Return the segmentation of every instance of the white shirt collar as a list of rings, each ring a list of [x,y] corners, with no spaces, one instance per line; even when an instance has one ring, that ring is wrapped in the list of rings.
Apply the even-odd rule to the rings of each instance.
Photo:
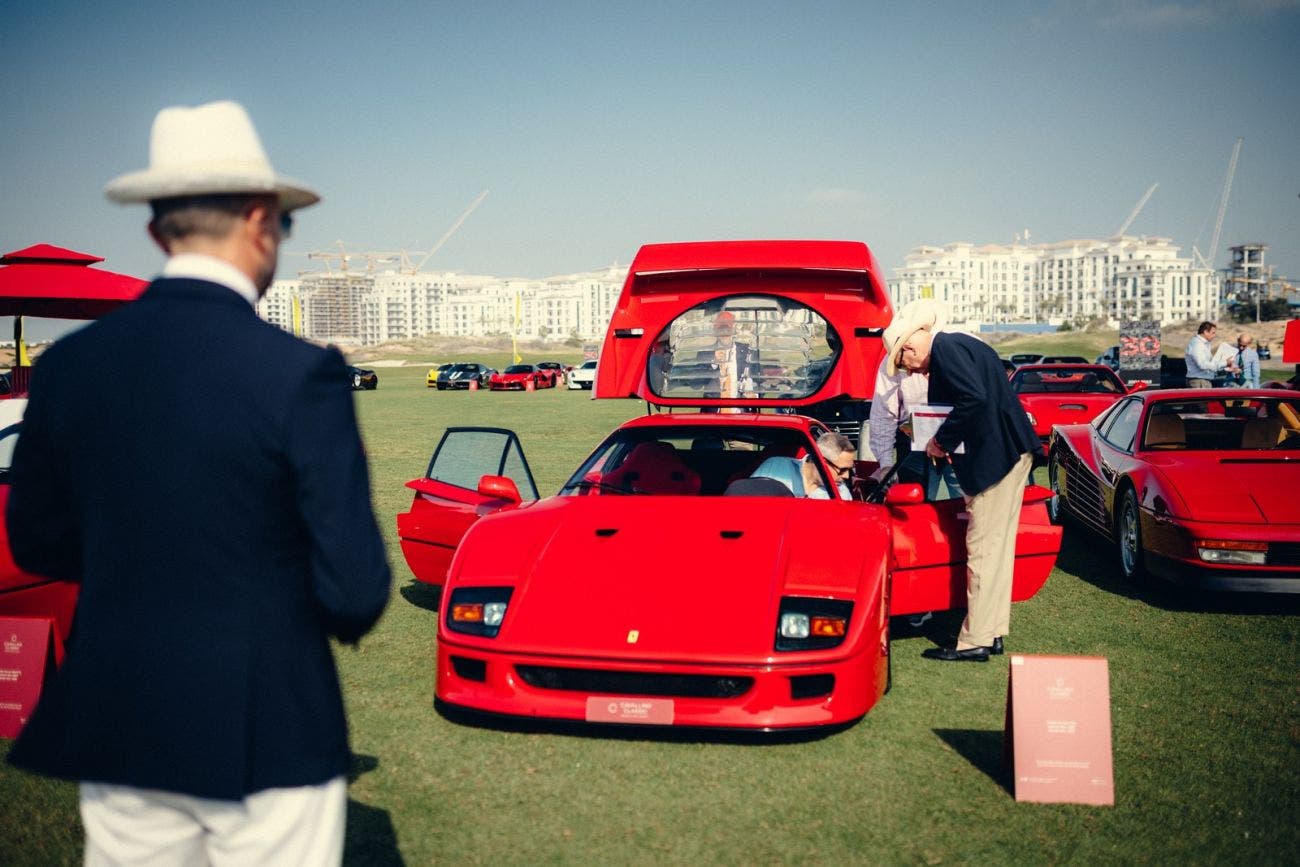
[[[224,261],[208,255],[193,253],[183,253],[170,257],[165,264],[162,273],[162,277],[196,279],[219,284],[231,289],[245,299],[251,306],[256,307],[258,296],[257,289],[248,277],[232,265]]]

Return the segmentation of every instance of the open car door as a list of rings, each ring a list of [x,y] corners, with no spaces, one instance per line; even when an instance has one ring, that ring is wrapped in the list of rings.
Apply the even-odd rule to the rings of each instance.
[[[398,534],[404,557],[417,580],[437,586],[444,583],[453,554],[467,530],[479,517],[539,499],[537,489],[517,436],[511,430],[477,427],[452,427],[444,432],[424,476],[406,483],[415,493],[410,511],[397,515]]]
[[[890,599],[890,616],[964,608],[967,600],[966,551],[965,541],[967,513],[964,498],[959,497],[931,502],[921,500],[921,485],[898,485],[885,500],[890,512],[894,563]],[[1016,541],[1012,601],[1023,601],[1034,596],[1045,582],[1055,562],[1061,544],[1062,528],[1051,524],[1046,505],[1051,496],[1050,490],[1036,484],[1025,488]]]

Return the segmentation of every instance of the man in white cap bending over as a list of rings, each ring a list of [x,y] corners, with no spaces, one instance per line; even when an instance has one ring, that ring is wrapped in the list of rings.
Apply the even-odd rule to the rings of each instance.
[[[988,661],[989,655],[1003,652],[1002,637],[1008,633],[1014,564],[1014,548],[1024,488],[1040,443],[1010,385],[1000,360],[992,348],[967,334],[933,333],[934,317],[914,310],[909,316],[899,315],[886,329],[883,337],[891,374],[900,369],[929,374],[928,403],[952,406],[951,412],[927,445],[926,454],[935,461],[952,461],[967,504],[967,614],[954,646],[927,649],[923,656],[946,661]],[[953,453],[963,443],[964,453]]]
[[[87,864],[339,864],[342,856],[349,752],[343,702],[328,637],[354,643],[377,622],[390,594],[386,554],[370,507],[368,475],[342,356],[294,338],[258,318],[253,306],[271,282],[291,211],[318,201],[315,192],[275,173],[242,106],[221,102],[193,108],[164,108],[152,127],[149,169],[119,177],[106,188],[111,200],[152,205],[149,233],[169,257],[162,274],[138,300],[54,344],[39,360],[13,465],[7,519],[15,560],[30,572],[83,582],[68,656],[9,756],[13,765],[80,782]]]

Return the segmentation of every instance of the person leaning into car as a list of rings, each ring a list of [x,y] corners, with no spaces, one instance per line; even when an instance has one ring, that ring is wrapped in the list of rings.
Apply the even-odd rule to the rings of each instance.
[[[12,464],[7,520],[14,558],[27,571],[82,583],[68,655],[9,755],[13,765],[79,782],[87,864],[339,864],[342,857],[350,756],[343,701],[328,637],[354,643],[376,623],[389,598],[390,576],[383,544],[371,510],[368,473],[341,354],[308,344],[259,319],[253,307],[272,280],[291,211],[319,200],[313,191],[274,173],[242,105],[225,102],[161,110],[152,127],[149,169],[117,178],[106,190],[113,201],[151,203],[150,235],[170,258],[138,300],[52,345],[36,367],[23,430]],[[105,358],[113,358],[115,390],[90,385]],[[256,361],[231,378],[230,355]]]
[[[998,355],[990,346],[966,334],[934,333],[935,317],[931,311],[897,316],[885,330],[884,339],[891,375],[900,368],[929,375],[928,403],[953,407],[924,450],[932,460],[951,461],[964,493],[967,513],[967,614],[954,646],[927,649],[923,656],[946,661],[987,661],[991,653],[1002,653],[1002,637],[1008,634],[1015,546],[1024,487],[1041,445],[1016,395],[1012,391]]]

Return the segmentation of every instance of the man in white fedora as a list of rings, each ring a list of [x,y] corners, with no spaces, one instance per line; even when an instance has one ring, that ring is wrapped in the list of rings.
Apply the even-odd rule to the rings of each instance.
[[[151,204],[150,234],[169,257],[160,276],[139,299],[50,347],[36,366],[22,438],[14,457],[7,519],[15,560],[28,571],[83,582],[68,655],[9,757],[19,768],[80,781],[87,864],[339,864],[342,856],[349,752],[343,702],[328,637],[354,643],[376,623],[389,597],[390,571],[370,505],[368,475],[343,359],[337,352],[301,341],[257,318],[253,305],[270,284],[291,211],[319,200],[312,190],[275,172],[243,107],[231,102],[161,110],[152,127],[149,169],[114,179],[105,192],[116,202]]]
[[[1003,638],[1009,630],[1015,540],[1025,483],[1032,468],[1033,456],[1040,451],[1039,441],[1017,397],[1011,390],[1001,361],[990,346],[967,334],[934,332],[935,317],[931,311],[913,310],[894,319],[883,334],[890,376],[901,369],[929,375],[928,403],[953,407],[924,451],[933,461],[951,461],[967,505],[967,614],[953,647],[928,648],[922,655],[938,660],[987,662],[990,655],[1003,653]]]

